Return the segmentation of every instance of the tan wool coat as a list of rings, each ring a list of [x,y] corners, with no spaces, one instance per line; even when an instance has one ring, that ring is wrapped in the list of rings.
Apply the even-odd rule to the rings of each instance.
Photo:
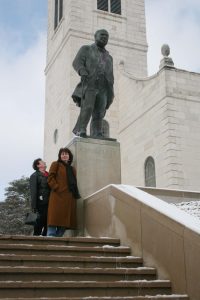
[[[55,161],[51,165],[49,172],[48,181],[49,187],[50,185],[51,191],[49,200],[48,213],[48,226],[62,226],[68,229],[76,229],[76,200],[73,196],[69,189],[67,177],[66,167],[60,162]],[[76,169],[73,168],[74,174]]]

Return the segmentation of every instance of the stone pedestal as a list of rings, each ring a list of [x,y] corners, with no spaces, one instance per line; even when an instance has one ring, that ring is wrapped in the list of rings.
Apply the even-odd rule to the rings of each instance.
[[[160,62],[159,70],[160,69],[161,69],[165,67],[175,68],[174,67],[174,63],[172,59],[173,58],[167,57],[163,57],[163,58]]]
[[[90,138],[84,138],[76,137],[71,140],[67,146],[72,152],[74,156],[73,166],[77,169],[77,178],[79,190],[82,197],[82,199],[77,200],[78,235],[82,235],[84,226],[83,214],[84,198],[85,198],[95,192],[109,184],[117,184],[121,183],[121,167],[120,148],[120,144],[115,141],[94,139]]]

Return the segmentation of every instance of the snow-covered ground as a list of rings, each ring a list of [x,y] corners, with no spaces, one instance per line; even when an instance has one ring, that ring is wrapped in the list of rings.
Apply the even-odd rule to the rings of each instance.
[[[178,208],[186,212],[191,215],[197,217],[200,221],[200,201],[192,201],[188,202],[184,202],[173,204],[170,205],[174,205]]]

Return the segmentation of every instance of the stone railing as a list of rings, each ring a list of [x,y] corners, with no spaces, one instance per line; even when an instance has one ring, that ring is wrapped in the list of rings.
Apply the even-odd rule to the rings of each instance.
[[[158,279],[170,279],[172,282],[172,289],[174,293],[188,294],[191,300],[199,300],[200,290],[199,280],[200,276],[200,221],[177,208],[143,191],[132,186],[122,185],[109,185],[89,197],[85,201],[85,235],[100,237],[116,237],[121,239],[122,245],[131,246],[133,256],[142,256],[146,266],[156,267],[158,271]]]
[[[185,202],[196,201],[200,201],[200,192],[198,191],[179,190],[167,189],[158,188],[144,187],[137,187],[140,189],[152,195],[157,197],[162,200],[166,201],[168,203],[176,203]]]

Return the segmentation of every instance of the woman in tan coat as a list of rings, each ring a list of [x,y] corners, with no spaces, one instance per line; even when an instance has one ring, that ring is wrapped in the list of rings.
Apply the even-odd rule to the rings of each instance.
[[[77,186],[75,169],[71,165],[73,158],[71,151],[67,148],[60,148],[58,155],[58,160],[53,162],[50,167],[48,179],[48,183],[51,189],[49,201],[48,212],[48,227],[47,236],[51,236],[62,237],[66,229],[76,229],[76,199],[80,198]]]

